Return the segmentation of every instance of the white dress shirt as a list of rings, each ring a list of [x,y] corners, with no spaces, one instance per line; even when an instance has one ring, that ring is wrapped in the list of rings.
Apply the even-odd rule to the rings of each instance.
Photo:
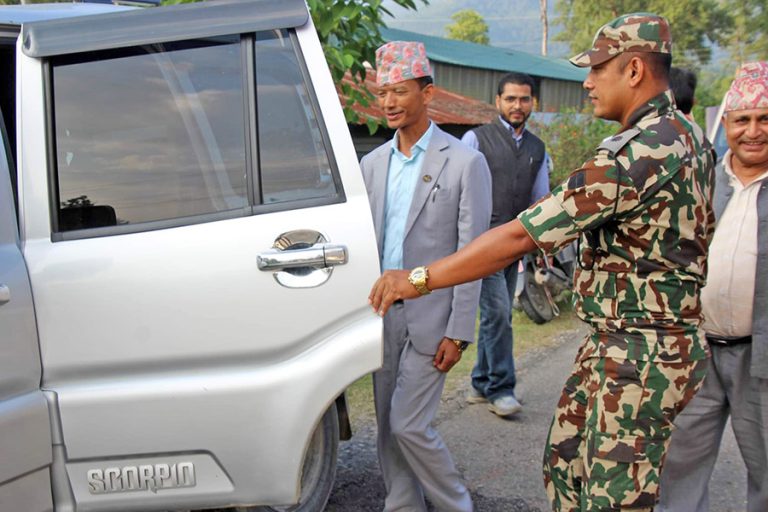
[[[704,317],[704,329],[709,334],[726,337],[741,337],[751,335],[757,254],[757,231],[758,227],[757,198],[761,182],[768,178],[768,170],[746,186],[735,176],[731,168],[731,152],[728,150],[723,160],[724,168],[729,177],[730,184],[733,188],[733,194],[720,218],[712,241],[709,248],[707,284],[702,291],[702,302]]]

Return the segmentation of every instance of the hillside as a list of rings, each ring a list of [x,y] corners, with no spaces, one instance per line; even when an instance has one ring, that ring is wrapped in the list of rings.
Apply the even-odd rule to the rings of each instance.
[[[514,49],[531,53],[539,54],[541,50],[541,25],[539,11],[539,0],[431,0],[427,6],[417,2],[418,11],[406,10],[395,5],[390,1],[385,1],[385,5],[393,14],[394,18],[385,18],[389,27],[442,37],[446,35],[445,26],[452,23],[451,15],[463,9],[473,9],[480,13],[489,27],[490,44],[494,46]],[[561,29],[553,24],[556,14],[554,8],[555,0],[548,1],[549,22],[549,55],[557,57],[569,56],[568,45],[552,42],[552,36]]]

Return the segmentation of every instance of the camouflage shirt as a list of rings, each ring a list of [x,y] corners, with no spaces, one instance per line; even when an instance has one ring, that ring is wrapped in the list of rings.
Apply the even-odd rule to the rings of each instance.
[[[593,328],[580,351],[580,358],[596,357],[673,362],[698,360],[708,357],[702,330],[699,292],[705,281],[707,248],[714,230],[714,217],[711,204],[714,175],[714,160],[710,145],[697,125],[688,121],[675,108],[670,90],[655,97],[632,114],[627,129],[601,143],[595,154],[550,194],[520,214],[519,219],[538,247],[551,255],[580,236],[579,260],[574,280],[577,314]]]

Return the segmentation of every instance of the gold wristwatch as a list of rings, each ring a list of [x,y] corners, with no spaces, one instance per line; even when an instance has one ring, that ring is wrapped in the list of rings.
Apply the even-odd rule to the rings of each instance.
[[[427,282],[429,277],[428,272],[428,268],[425,266],[420,266],[413,269],[410,273],[408,277],[409,282],[412,284],[421,295],[426,295],[432,292],[427,286]]]
[[[460,353],[463,353],[467,348],[470,342],[457,339],[453,339],[449,338],[457,347]]]

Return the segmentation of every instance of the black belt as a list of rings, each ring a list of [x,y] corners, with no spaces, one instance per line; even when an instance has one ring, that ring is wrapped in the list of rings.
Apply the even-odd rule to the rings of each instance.
[[[710,345],[726,345],[726,346],[743,344],[752,343],[752,336],[737,337],[735,338],[724,337],[707,334],[706,338]]]

